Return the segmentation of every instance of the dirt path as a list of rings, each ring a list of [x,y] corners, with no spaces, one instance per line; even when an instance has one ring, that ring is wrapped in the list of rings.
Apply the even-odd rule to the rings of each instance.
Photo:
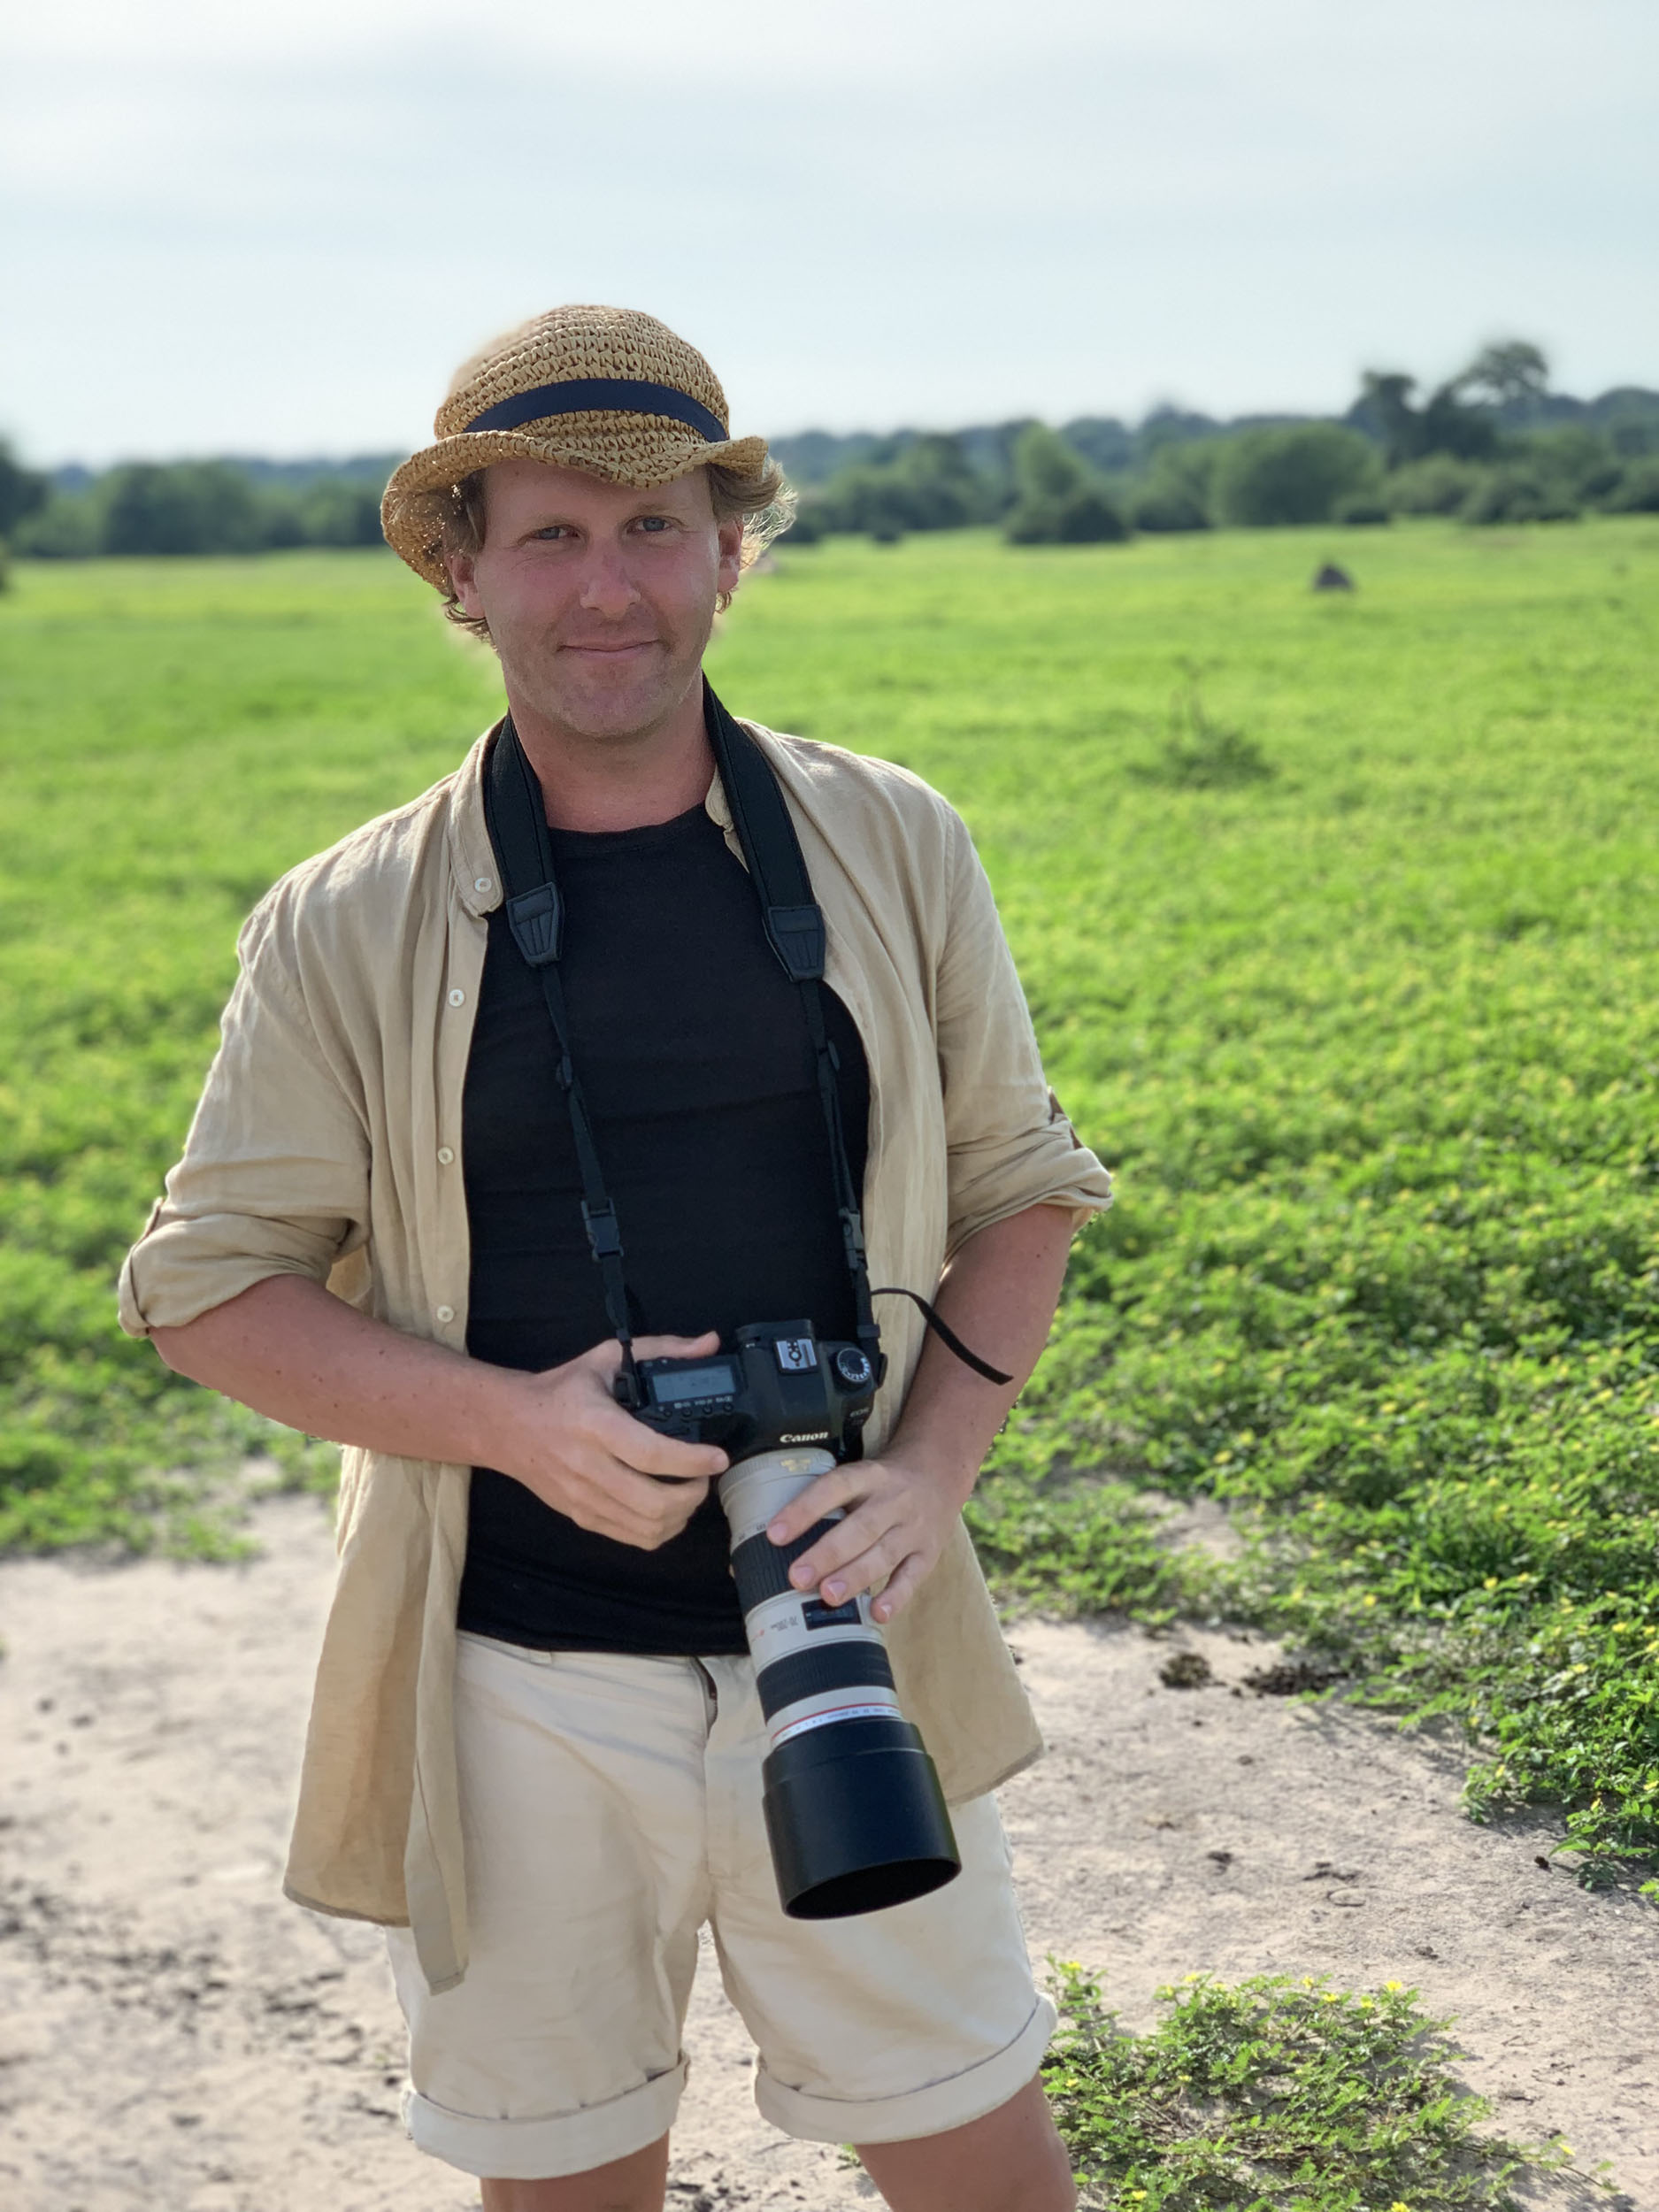
[[[373,1931],[299,1913],[278,1893],[287,1812],[332,1561],[323,1517],[311,1501],[277,1500],[257,1513],[263,1556],[239,1569],[0,1563],[0,2181],[4,2212],[452,2212],[478,2201],[471,2184],[413,2152],[396,2121],[400,2032]],[[1053,1753],[1004,1793],[1033,1947],[1099,1966],[1130,2024],[1151,2018],[1153,1988],[1191,1970],[1323,1971],[1349,1986],[1402,1979],[1460,2019],[1471,2082],[1498,2099],[1502,2123],[1523,2137],[1564,2131],[1585,2165],[1610,2158],[1628,2206],[1659,2212],[1659,1993],[1653,1913],[1626,1896],[1591,1896],[1535,1862],[1558,1832],[1540,1822],[1482,1832],[1460,1817],[1455,1757],[1356,1717],[1229,1692],[1264,1649],[1202,1632],[1178,1640],[1208,1657],[1219,1685],[1182,1692],[1160,1686],[1164,1647],[1133,1632],[1025,1624],[1015,1634]],[[745,2040],[710,1972],[701,1978],[687,2038],[695,2065],[674,2149],[674,2212],[832,2212],[872,2202],[862,2177],[767,2130],[749,2102]]]

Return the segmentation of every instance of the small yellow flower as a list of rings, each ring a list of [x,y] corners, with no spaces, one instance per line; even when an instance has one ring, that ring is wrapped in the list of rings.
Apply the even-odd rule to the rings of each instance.
[[[1386,1991],[1391,1993],[1399,1993],[1403,1987],[1403,1984],[1397,1980],[1389,1980],[1383,1985]]]

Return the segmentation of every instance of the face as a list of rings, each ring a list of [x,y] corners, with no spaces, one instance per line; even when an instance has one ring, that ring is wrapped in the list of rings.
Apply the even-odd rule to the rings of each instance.
[[[485,541],[476,555],[448,557],[457,596],[467,614],[487,620],[514,707],[578,738],[618,740],[650,734],[667,722],[696,680],[720,593],[734,588],[739,574],[742,518],[717,524],[704,470],[647,491],[617,485],[571,468],[513,458],[487,470]]]

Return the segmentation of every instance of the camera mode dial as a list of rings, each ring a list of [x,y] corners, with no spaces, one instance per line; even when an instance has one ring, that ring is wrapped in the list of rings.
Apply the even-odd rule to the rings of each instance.
[[[868,1388],[873,1381],[873,1371],[870,1361],[863,1351],[853,1346],[843,1346],[834,1354],[833,1363],[837,1379],[843,1386],[851,1391],[861,1392]]]

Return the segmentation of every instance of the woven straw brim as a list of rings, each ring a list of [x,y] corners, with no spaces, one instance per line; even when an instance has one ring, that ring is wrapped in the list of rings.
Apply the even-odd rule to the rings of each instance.
[[[522,457],[580,470],[611,482],[645,488],[675,480],[700,466],[716,463],[742,476],[760,475],[770,461],[765,439],[754,436],[711,443],[678,423],[655,417],[646,436],[640,416],[598,412],[565,417],[542,427],[453,434],[415,454],[399,466],[388,483],[380,507],[385,539],[411,569],[440,591],[448,591],[449,580],[442,557],[442,541],[429,495],[453,486],[472,472],[507,459]]]

